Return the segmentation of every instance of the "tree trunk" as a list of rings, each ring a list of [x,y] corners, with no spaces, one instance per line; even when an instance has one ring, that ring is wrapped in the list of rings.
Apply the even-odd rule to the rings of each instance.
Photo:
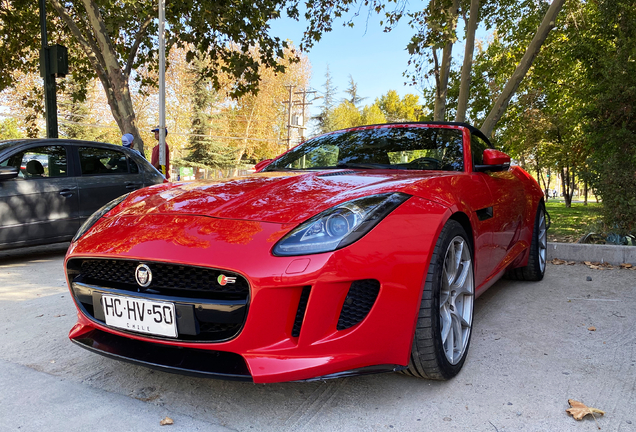
[[[453,42],[449,40],[444,46],[442,56],[442,62],[440,70],[436,72],[439,74],[439,79],[436,81],[437,87],[434,110],[434,121],[444,121],[446,112],[446,103],[448,88],[448,84],[452,59],[452,54]],[[457,23],[458,16],[459,0],[454,0],[451,8],[449,11],[451,18],[451,32],[454,33]]]
[[[574,177],[574,173],[571,172],[571,166],[561,167],[562,181],[562,187],[564,200],[566,208],[571,208],[572,199],[573,193]]]
[[[461,72],[461,76],[460,89],[458,99],[458,104],[455,119],[458,122],[463,122],[465,121],[470,89],[472,64],[473,60],[475,36],[479,17],[479,12],[480,0],[471,0],[470,9],[470,14],[466,29],[466,42],[463,65]]]
[[[587,206],[588,204],[588,184],[587,175],[584,181],[584,206]]]
[[[119,57],[112,43],[98,5],[91,0],[82,0],[86,10],[90,27],[89,33],[85,35],[69,15],[64,5],[58,0],[49,0],[57,13],[69,28],[87,56],[103,86],[114,119],[118,125],[122,134],[131,133],[134,137],[134,146],[144,155],[144,147],[136,123],[136,117],[128,84],[128,79],[140,42],[152,20],[148,19],[140,25],[139,31],[134,37],[134,41],[128,55],[127,63],[123,71],[119,63]]]
[[[566,0],[554,0],[549,8],[526,51],[513,74],[505,86],[480,129],[486,136],[490,138],[495,126],[505,112],[511,99],[530,68],[534,59],[539,52],[550,31],[554,28],[556,18],[563,5]]]

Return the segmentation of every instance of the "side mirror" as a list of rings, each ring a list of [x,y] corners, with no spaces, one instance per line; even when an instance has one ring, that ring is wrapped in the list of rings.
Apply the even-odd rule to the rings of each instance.
[[[0,181],[9,180],[17,177],[19,173],[19,169],[15,167],[9,166],[1,166],[0,169]]]
[[[473,170],[478,172],[493,171],[504,171],[509,169],[510,163],[510,157],[505,153],[498,150],[492,149],[486,149],[483,153],[483,165],[474,165]]]
[[[266,159],[256,164],[254,168],[255,172],[259,172],[269,164],[274,159]]]

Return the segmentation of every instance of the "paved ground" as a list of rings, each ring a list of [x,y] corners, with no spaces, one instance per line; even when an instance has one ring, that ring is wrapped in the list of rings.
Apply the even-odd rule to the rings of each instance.
[[[150,370],[101,357],[70,344],[66,336],[75,319],[75,310],[66,288],[62,267],[65,245],[14,252],[0,252],[0,431],[193,431],[359,431],[591,431],[597,428],[590,416],[578,423],[565,413],[568,397],[607,411],[598,423],[607,431],[636,431],[636,272],[625,270],[592,270],[582,265],[549,267],[545,280],[539,283],[500,281],[476,301],[475,324],[469,356],[462,372],[450,382],[430,382],[392,374],[340,379],[325,382],[258,385],[178,376]],[[158,426],[165,415],[174,419],[174,426]]]

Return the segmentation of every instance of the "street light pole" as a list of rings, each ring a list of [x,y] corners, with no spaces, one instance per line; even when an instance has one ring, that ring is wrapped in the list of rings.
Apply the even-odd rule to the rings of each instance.
[[[162,173],[165,176],[169,175],[166,171],[166,153],[165,144],[166,140],[165,99],[165,14],[165,0],[159,0],[159,163]]]

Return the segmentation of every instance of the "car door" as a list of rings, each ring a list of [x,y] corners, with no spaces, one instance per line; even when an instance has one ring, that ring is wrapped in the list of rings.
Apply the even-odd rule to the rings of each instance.
[[[140,172],[138,165],[121,150],[107,147],[85,145],[75,146],[76,156],[79,167],[79,174],[77,178],[79,193],[79,204],[80,218],[84,220],[101,207],[115,198],[144,186],[143,173]]]
[[[490,242],[484,245],[485,250],[482,256],[486,257],[487,262],[482,263],[482,276],[488,276],[497,270],[519,238],[520,230],[523,225],[523,218],[526,205],[526,198],[525,191],[521,182],[511,169],[500,171],[474,172],[473,175],[478,177],[486,186],[489,192],[489,202],[480,209],[479,219],[485,229],[491,233]],[[483,140],[475,135],[471,135],[471,151],[473,159],[473,165],[481,165],[483,161],[483,150],[490,147]]]
[[[22,147],[0,161],[0,166],[12,166],[19,169],[18,177],[0,182],[0,247],[63,241],[71,238],[79,227],[79,204],[75,178],[69,174],[67,147],[63,145],[38,145],[40,146]]]

